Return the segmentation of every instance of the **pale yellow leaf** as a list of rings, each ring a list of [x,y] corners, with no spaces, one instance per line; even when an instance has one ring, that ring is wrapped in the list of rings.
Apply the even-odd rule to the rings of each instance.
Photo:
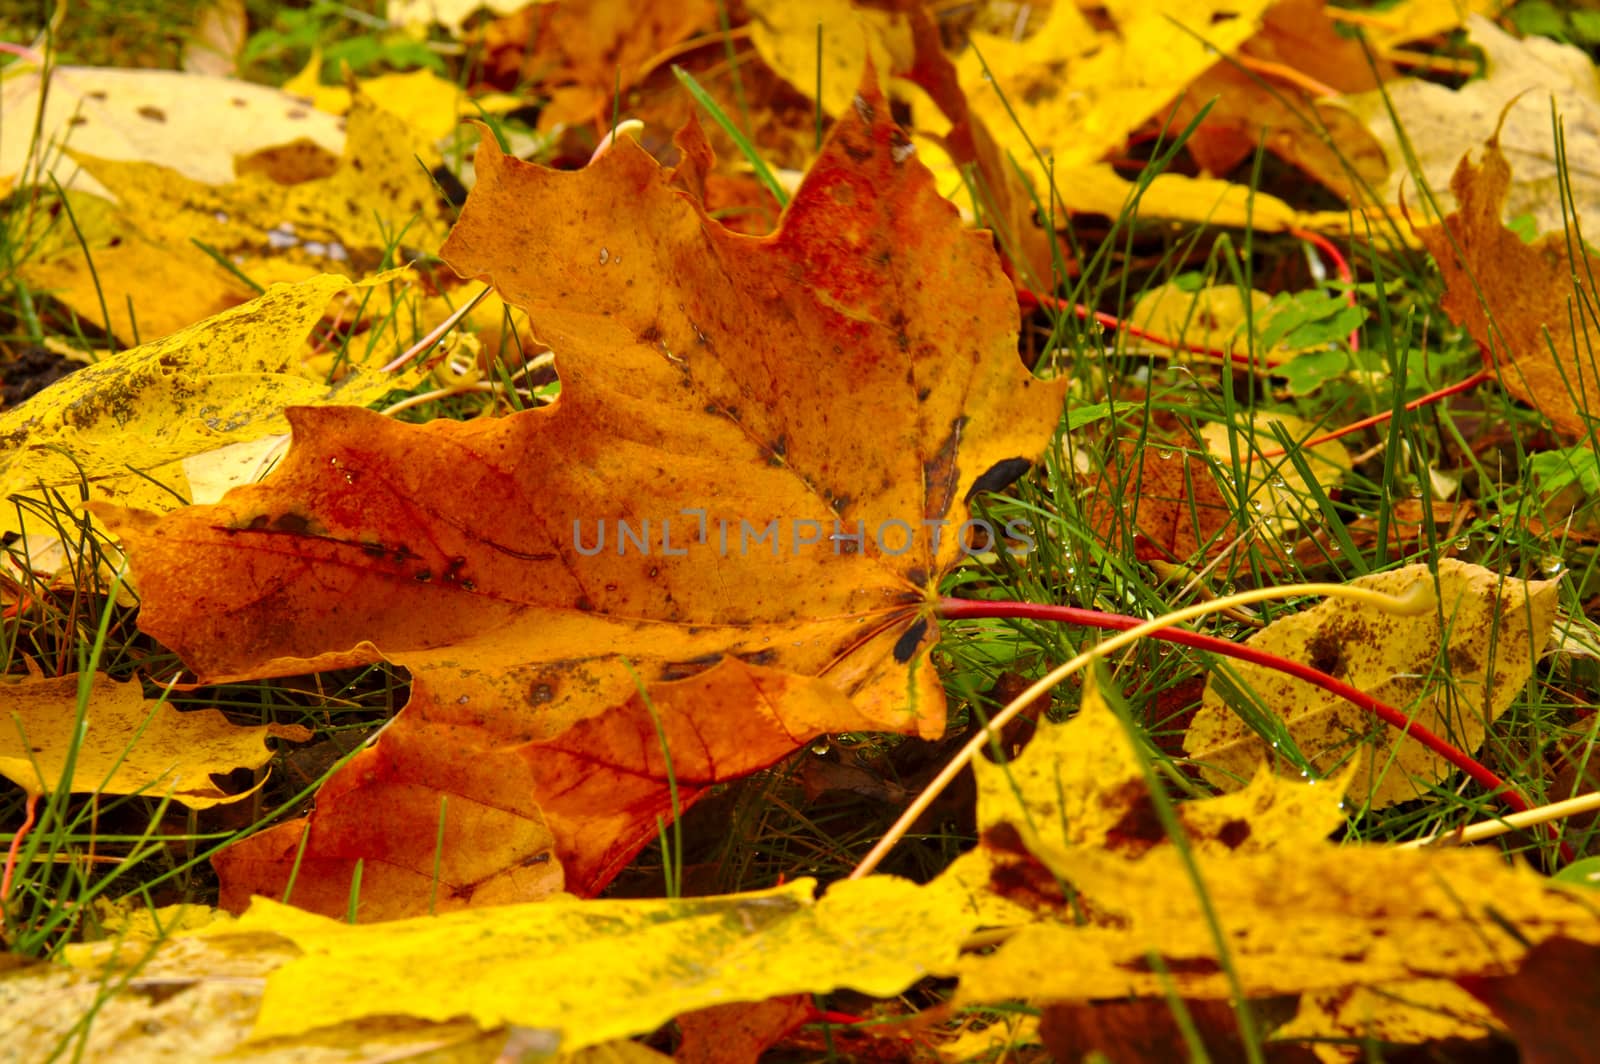
[[[401,119],[360,96],[347,117],[348,133],[339,162],[331,173],[291,182],[251,169],[227,184],[203,184],[162,163],[117,161],[77,154],[78,161],[107,187],[142,234],[153,241],[186,244],[195,240],[230,258],[265,255],[295,258],[326,268],[367,270],[376,268],[398,240],[401,248],[436,248],[446,234],[436,189],[426,168],[440,163],[436,149]]]
[[[1439,612],[1399,617],[1366,604],[1336,598],[1278,620],[1246,641],[1247,646],[1309,665],[1384,701],[1470,754],[1481,745],[1490,726],[1521,692],[1548,640],[1557,607],[1557,581],[1521,581],[1447,557],[1437,564]],[[1349,797],[1377,809],[1417,797],[1455,771],[1446,760],[1341,697],[1266,667],[1234,662],[1230,668],[1268,710],[1279,717],[1308,761],[1323,775],[1353,765]],[[1185,749],[1217,787],[1233,788],[1269,761],[1282,765],[1262,738],[1224,702],[1214,675],[1185,739]],[[1434,582],[1434,574],[1426,564],[1356,579],[1352,585],[1398,595],[1420,582]]]
[[[434,24],[442,25],[451,35],[460,36],[468,20],[481,11],[496,16],[509,15],[539,0],[388,0],[386,11],[387,20],[420,38],[424,37],[429,27]]]
[[[104,188],[59,151],[64,148],[102,159],[161,163],[200,183],[223,184],[233,179],[234,156],[307,137],[335,155],[342,150],[345,138],[337,119],[280,90],[232,79],[153,69],[132,70],[62,66],[53,68],[37,144],[32,138],[40,100],[40,76],[35,72],[14,73],[0,84],[0,185],[41,181],[39,163],[65,187],[105,195]]]
[[[1385,150],[1390,166],[1388,183],[1379,191],[1391,206],[1404,201],[1425,220],[1432,211],[1408,169],[1407,152],[1414,154],[1443,214],[1456,208],[1449,179],[1465,153],[1477,150],[1500,128],[1499,141],[1514,174],[1505,209],[1506,219],[1531,214],[1537,232],[1561,232],[1565,227],[1563,212],[1575,207],[1582,221],[1600,217],[1600,80],[1588,55],[1578,48],[1534,35],[1519,41],[1483,17],[1468,18],[1469,37],[1486,53],[1486,75],[1454,90],[1422,78],[1402,79],[1376,91],[1343,98],[1340,104],[1365,121]],[[1552,105],[1563,123],[1566,166],[1559,174],[1552,125]],[[1397,116],[1406,134],[1403,147],[1391,116]]]

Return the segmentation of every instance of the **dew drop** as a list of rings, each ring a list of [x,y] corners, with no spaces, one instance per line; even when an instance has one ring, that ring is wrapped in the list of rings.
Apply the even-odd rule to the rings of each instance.
[[[610,258],[609,250],[605,247],[601,247],[599,254],[599,263],[603,266],[609,262]]]

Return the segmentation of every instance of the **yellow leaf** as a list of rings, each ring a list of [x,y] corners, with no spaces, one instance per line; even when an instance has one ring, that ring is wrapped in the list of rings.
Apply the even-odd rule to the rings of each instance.
[[[495,93],[469,97],[459,85],[426,68],[409,72],[383,74],[357,81],[359,94],[404,122],[431,144],[450,136],[463,118],[479,117],[480,113],[502,114],[522,106],[523,100],[510,94]],[[323,85],[319,78],[322,62],[320,50],[314,48],[306,66],[283,86],[284,90],[309,98],[320,111],[342,115],[351,110],[354,96],[348,87]]]
[[[1128,779],[1110,754],[1079,755],[1079,763],[1099,756],[1111,762],[1103,778],[1065,764],[1060,780],[1022,766],[1012,776],[1027,806],[1034,810],[1060,807],[1068,780],[1084,789],[1072,802],[1124,810],[1106,846],[1059,842],[1053,825],[1033,833],[1017,816],[1016,800],[994,791],[980,792],[979,822],[987,825],[979,851],[1012,861],[990,889],[1019,899],[1055,890],[1060,905],[1037,909],[993,954],[963,956],[955,1007],[1021,998],[1044,1002],[1123,997],[1227,999],[1233,992],[1208,921],[1214,912],[1243,994],[1252,998],[1472,974],[1501,974],[1531,944],[1557,935],[1600,942],[1600,917],[1584,897],[1487,851],[1402,849],[1327,843],[1324,837],[1341,823],[1341,780],[1302,785],[1261,772],[1244,791],[1175,807],[1210,909],[1201,904],[1183,856],[1168,838],[1143,782]],[[1080,745],[1113,742],[1134,757],[1128,738],[1110,733],[1116,723],[1105,701],[1089,689],[1079,714],[1064,725],[1041,725],[1041,765]],[[1009,811],[1016,829],[1008,834],[992,826]]]
[[[294,373],[296,356],[330,300],[347,287],[370,288],[401,281],[405,274],[395,271],[354,283],[339,275],[323,275],[297,285],[275,286],[260,297],[159,340],[117,354],[69,375],[15,408],[0,412],[0,492],[11,494],[39,486],[66,487],[86,479],[96,497],[126,498],[128,484],[141,480],[150,493],[149,479],[129,472],[131,466],[185,494],[188,488],[175,462],[222,445],[285,431],[284,407],[295,405],[366,404],[398,384],[394,378],[374,373],[354,373],[331,386]],[[163,510],[171,508],[176,496],[157,492],[153,498]]]
[[[1020,43],[1001,36],[974,35],[974,48],[959,60],[960,81],[966,87],[974,109],[1018,161],[1037,171],[1034,146],[1063,169],[1097,162],[1139,125],[1153,117],[1201,73],[1257,33],[1268,0],[1115,0],[1100,6],[1113,28],[1097,33],[1075,3],[1056,3],[1044,28]],[[1071,185],[1059,182],[1067,206],[1076,208]]]
[[[1311,665],[1393,706],[1469,753],[1481,746],[1488,728],[1510,705],[1526,683],[1552,629],[1557,601],[1557,581],[1521,581],[1452,559],[1438,562],[1439,612],[1401,618],[1368,605],[1331,599],[1300,613],[1282,618],[1248,640],[1247,646]],[[1278,715],[1304,757],[1323,775],[1352,764],[1351,797],[1378,809],[1419,796],[1454,771],[1446,760],[1337,695],[1262,666],[1238,663],[1231,669],[1269,711]],[[1185,752],[1201,763],[1208,781],[1231,789],[1271,758],[1267,742],[1226,705],[1213,676],[1185,740]],[[1353,585],[1396,595],[1435,576],[1426,564],[1352,580]]]
[[[103,326],[109,312],[111,333],[124,347],[167,335],[247,300],[252,290],[189,242],[153,242],[135,233],[123,233],[114,245],[92,248],[93,271],[77,247],[55,257],[28,260],[19,270],[21,278],[69,306],[81,319],[94,326]]]
[[[774,71],[808,98],[815,98],[818,87],[818,54],[820,26],[822,108],[827,114],[837,116],[850,106],[868,58],[881,76],[910,68],[914,51],[909,21],[903,13],[862,8],[847,0],[823,0],[802,5],[779,0],[756,0],[745,6],[750,15],[751,43]]]
[[[1350,224],[1344,211],[1330,217],[1304,215],[1273,196],[1228,181],[1169,173],[1158,174],[1141,189],[1133,182],[1123,179],[1108,164],[1085,163],[1054,168],[1060,205],[1068,210],[1120,217],[1136,204],[1140,217],[1186,220],[1206,224],[1273,231],[1297,227],[1326,231],[1331,219],[1341,230]],[[1039,180],[1036,187],[1047,188],[1047,183]]]
[[[235,726],[217,709],[180,712],[169,705],[146,699],[138,681],[119,683],[99,673],[90,681],[86,730],[73,755],[79,676],[27,679],[1,688],[9,712],[0,725],[0,773],[33,794],[59,789],[106,794],[143,794],[157,798],[166,797],[195,809],[239,800],[255,790],[230,795],[218,789],[209,776],[242,767],[259,768],[272,758],[264,739],[269,735],[301,742],[312,737],[308,729],[295,725]],[[74,756],[71,778],[62,784],[69,756]]]
[[[1191,290],[1169,282],[1148,289],[1138,297],[1128,318],[1134,324],[1165,338],[1241,353],[1246,351],[1250,323],[1255,323],[1259,332],[1262,316],[1270,303],[1270,295],[1254,290],[1249,291],[1249,316],[1245,310],[1245,299],[1238,285],[1217,285]]]
[[[1122,727],[1092,682],[1084,690],[1078,715],[1068,725],[1043,721],[1019,756],[1004,765],[977,758],[972,763],[977,785],[978,823],[980,831],[1004,822],[1025,825],[1040,836],[1078,845],[1104,846],[1132,809],[1125,796],[1144,796],[1144,779],[1137,756],[1128,744]]]
[[[1273,1033],[1276,1038],[1363,1041],[1370,1040],[1401,1045],[1412,1045],[1449,1039],[1482,1040],[1500,1029],[1488,1007],[1451,980],[1420,979],[1373,985],[1356,985],[1302,995],[1296,1017]],[[1347,1061],[1359,1059],[1355,1044],[1340,1046],[1323,1045],[1316,1047],[1324,1060]]]
[[[1360,26],[1376,51],[1386,55],[1399,45],[1440,35],[1460,27],[1465,19],[1472,15],[1494,16],[1509,5],[1505,0],[1401,0],[1385,9],[1356,12],[1336,9],[1334,13],[1341,18],[1350,18]]]
[[[1316,783],[1301,784],[1281,779],[1263,768],[1243,789],[1204,800],[1184,802],[1177,809],[1178,818],[1193,847],[1204,852],[1254,854],[1278,848],[1289,849],[1318,846],[1347,821],[1342,802],[1347,782],[1344,778]]]
[[[177,932],[191,932],[218,923],[231,923],[236,917],[226,911],[192,903],[180,903],[151,908],[137,894],[120,899],[96,899],[94,922],[102,933],[99,938],[113,938],[123,943],[136,942],[151,943]]]
[[[563,897],[540,903],[484,908],[370,925],[352,925],[257,898],[235,926],[217,931],[217,937],[277,935],[294,943],[301,955],[272,972],[254,1032],[256,1038],[291,1036],[363,1016],[400,1015],[437,1021],[467,1015],[481,1026],[512,1025],[555,1032],[564,1051],[651,1031],[682,1012],[733,1001],[757,1001],[787,993],[824,992],[844,985],[874,996],[893,996],[925,976],[950,971],[972,920],[947,904],[948,895],[885,876],[837,884],[815,903],[811,879],[742,895],[678,900],[582,901]]]
[[[1284,847],[1260,854],[1197,852],[1195,859],[1245,996],[1258,997],[1409,979],[1476,973],[1500,974],[1532,944],[1559,935],[1600,943],[1600,919],[1583,897],[1487,851],[1427,851],[1323,844],[1308,849]],[[1166,844],[1133,861],[1102,851],[1037,842],[1034,852],[1052,872],[1079,891],[1085,905],[1101,915],[1102,927],[1039,922],[1022,927],[993,954],[962,960],[957,1006],[1023,997],[1039,1000],[1163,996],[1172,989],[1185,998],[1227,998],[1231,993],[1207,919],[1176,848]],[[1158,972],[1148,956],[1153,950],[1168,971]]]

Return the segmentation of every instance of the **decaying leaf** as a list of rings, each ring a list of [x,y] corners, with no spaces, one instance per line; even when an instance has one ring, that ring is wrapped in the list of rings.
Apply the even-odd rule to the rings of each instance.
[[[1263,146],[1347,199],[1359,203],[1363,186],[1382,182],[1388,175],[1388,161],[1372,134],[1349,112],[1319,106],[1308,85],[1326,86],[1348,94],[1372,89],[1395,75],[1392,67],[1380,57],[1370,61],[1361,41],[1341,33],[1323,0],[1277,0],[1263,14],[1261,30],[1241,45],[1240,56],[1277,70],[1296,72],[1298,79],[1272,78],[1227,62],[1217,62],[1192,82],[1176,102],[1170,120],[1180,130],[1205,113],[1184,146],[1208,175],[1225,175]]]
[[[0,773],[33,794],[61,790],[107,794],[138,794],[171,800],[196,809],[239,800],[255,790],[232,795],[219,789],[210,775],[263,766],[273,755],[265,740],[270,736],[297,741],[308,741],[312,732],[298,725],[237,726],[216,709],[181,711],[146,697],[138,681],[118,682],[98,673],[89,682],[85,731],[74,749],[80,677],[33,678],[0,686],[6,716],[0,720]],[[70,757],[73,774],[63,781]]]
[[[1437,580],[1438,611],[1420,616],[1397,616],[1368,605],[1333,598],[1307,610],[1278,620],[1246,641],[1249,647],[1309,665],[1390,704],[1468,753],[1479,748],[1490,727],[1519,695],[1548,639],[1555,617],[1558,582],[1509,579],[1481,567],[1446,558],[1439,561],[1436,573],[1425,563],[1356,579],[1352,585],[1400,595],[1419,582]],[[1323,776],[1351,765],[1350,796],[1377,809],[1425,794],[1454,770],[1445,760],[1337,695],[1259,665],[1234,663],[1230,670],[1268,713],[1277,718],[1306,760]],[[1214,785],[1233,789],[1265,763],[1283,764],[1261,735],[1230,708],[1214,674],[1183,745]]]
[[[1002,765],[978,758],[972,764],[977,786],[980,831],[1004,824],[1022,824],[1043,837],[1057,839],[1066,844],[1115,848],[1128,843],[1128,827],[1138,815],[1128,797],[1144,795],[1143,772],[1121,724],[1107,707],[1097,686],[1090,684],[1084,691],[1080,711],[1073,728],[1043,724],[1018,756]]]
[[[1211,465],[1204,459],[1163,441],[1127,439],[1118,442],[1115,456],[1097,473],[1084,479],[1086,515],[1098,535],[1119,542],[1132,541],[1134,558],[1179,563],[1216,553],[1235,539],[1234,511],[1218,485]]]
[[[1573,234],[1551,233],[1529,245],[1505,226],[1502,216],[1512,172],[1495,139],[1486,143],[1480,164],[1463,157],[1450,182],[1460,208],[1439,224],[1417,230],[1417,235],[1433,256],[1447,285],[1442,305],[1451,318],[1467,329],[1499,370],[1499,379],[1511,394],[1537,408],[1565,436],[1576,439],[1585,435],[1600,397],[1600,370],[1589,338],[1573,333],[1573,323],[1584,298],[1573,287],[1574,256],[1581,277],[1600,266],[1600,260],[1575,243]]]
[[[1495,978],[1471,977],[1460,981],[1473,995],[1485,1003],[1512,1032],[1525,1064],[1560,1064],[1592,1055],[1600,1007],[1591,991],[1600,975],[1600,949],[1593,941],[1558,938],[1544,940],[1529,951],[1515,974]]]
[[[1312,851],[1282,850],[1257,855],[1197,854],[1198,867],[1244,994],[1268,996],[1406,979],[1504,971],[1532,943],[1561,935],[1600,941],[1600,921],[1582,899],[1486,851],[1423,852],[1323,844]],[[1171,988],[1184,998],[1227,999],[1230,990],[1207,919],[1177,852],[1168,844],[1133,862],[1103,852],[1038,843],[1036,853],[1051,872],[1079,892],[1080,906],[1102,915],[1098,927],[1042,922],[1023,926],[993,954],[963,960],[958,1003],[1028,998],[1066,1001],[1124,996],[1161,997]],[[1152,950],[1164,961],[1160,972],[1148,957]]]
[[[1051,436],[1063,386],[1034,379],[1017,361],[1015,301],[986,236],[964,230],[869,86],[839,124],[773,237],[747,238],[712,222],[654,161],[626,139],[581,173],[557,173],[503,157],[489,138],[479,146],[477,187],[443,253],[460,273],[491,278],[555,352],[565,388],[556,405],[497,420],[405,426],[356,409],[293,411],[294,448],[268,481],[165,519],[119,514],[144,603],[140,621],[207,677],[281,675],[384,657],[413,671],[412,701],[381,739],[329,785],[340,799],[314,816],[304,859],[329,873],[318,897],[348,896],[355,825],[390,817],[382,802],[361,798],[363,779],[412,788],[419,797],[377,831],[396,846],[381,859],[412,869],[432,868],[441,800],[549,824],[570,889],[590,893],[606,882],[672,812],[665,745],[683,805],[717,782],[760,769],[822,732],[871,729],[936,736],[944,726],[944,696],[925,652],[936,634],[928,615],[940,573],[966,549],[958,531],[969,495],[1017,477]],[[224,889],[281,894],[303,825],[290,823],[234,849],[255,871]],[[509,869],[547,854],[526,831],[477,858]],[[709,152],[692,129],[680,145],[689,166],[709,169]],[[473,763],[520,759],[510,776],[474,776]],[[422,912],[432,899],[421,883],[402,902]],[[393,775],[398,749],[429,757]]]
[[[1592,943],[1600,940],[1600,918],[1583,897],[1486,851],[1401,849],[1327,843],[1324,838],[1343,821],[1341,782],[1295,783],[1262,772],[1243,793],[1181,803],[1176,810],[1242,992],[1255,999],[1387,982],[1410,994],[1419,978],[1507,973],[1529,945],[1561,935]],[[1014,777],[1030,816],[1017,816],[1009,833],[989,828],[978,851],[959,860],[957,866],[985,852],[996,873],[990,889],[1013,894],[1028,882],[1070,892],[1071,906],[1038,910],[992,954],[963,958],[956,1005],[1024,997],[1037,1002],[1075,1002],[1123,997],[1163,999],[1174,992],[1189,1001],[1225,1001],[1234,993],[1184,858],[1167,837],[1144,786],[1117,769],[1084,801],[1123,811],[1122,845],[1100,846],[1061,842],[1065,791],[1045,776],[1019,766]],[[1119,728],[1105,702],[1090,688],[1076,717],[1062,726],[1043,722],[1024,759],[1040,744],[1063,752]],[[1018,809],[1004,794],[979,812],[985,824]],[[1408,1041],[1404,1021],[1391,1011],[1383,1028]],[[1412,1016],[1412,1029],[1427,1039],[1439,1026]],[[1060,782],[1069,786],[1080,778],[1070,762]],[[1441,997],[1422,994],[1415,1007],[1426,1010]],[[1454,1030],[1479,1032],[1468,1014]],[[1304,1019],[1302,1033],[1329,1030]]]
[[[803,1022],[812,1012],[811,1000],[804,996],[794,995],[773,998],[763,1002],[720,1005],[681,1015],[676,1020],[684,1038],[673,1058],[679,1064],[758,1064],[761,1055],[786,1033]]]
[[[1180,1024],[1168,999],[1144,998],[1126,1001],[1056,1003],[1042,1008],[1039,1036],[1055,1061],[1173,1061],[1193,1058],[1189,1038],[1197,1039],[1211,1060],[1248,1060],[1235,1009],[1225,1000],[1186,1001],[1187,1026]],[[1260,1038],[1294,1011],[1293,997],[1249,1002]],[[1270,1064],[1304,1064],[1316,1059],[1307,1048],[1274,1047],[1268,1051]]]
[[[168,336],[100,360],[0,414],[0,493],[23,493],[42,487],[67,487],[86,480],[94,497],[168,509],[188,493],[178,461],[223,445],[283,431],[286,405],[368,403],[396,385],[396,378],[369,372],[352,373],[333,386],[294,372],[310,332],[339,291],[401,283],[406,275],[393,271],[354,283],[338,275],[322,275],[296,285],[278,285],[251,301]]]

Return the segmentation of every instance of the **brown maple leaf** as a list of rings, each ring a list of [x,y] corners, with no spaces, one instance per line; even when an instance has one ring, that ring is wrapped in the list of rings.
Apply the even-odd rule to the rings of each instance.
[[[489,80],[512,92],[534,84],[545,99],[538,118],[542,130],[610,118],[613,92],[630,90],[656,65],[662,53],[699,32],[716,28],[717,6],[708,0],[679,0],[641,4],[633,0],[561,0],[530,5],[490,24],[484,31],[485,73]]]
[[[1584,298],[1576,291],[1574,277],[1589,278],[1600,263],[1580,245],[1576,231],[1545,235],[1528,244],[1501,222],[1511,180],[1511,169],[1498,143],[1499,132],[1484,145],[1480,164],[1463,155],[1451,180],[1451,189],[1460,207],[1437,225],[1415,228],[1416,235],[1434,258],[1447,287],[1441,304],[1451,319],[1466,328],[1498,371],[1499,380],[1510,394],[1540,410],[1563,436],[1573,439],[1583,436],[1600,405],[1600,368],[1590,342],[1573,334]]]
[[[836,128],[774,235],[745,237],[709,218],[688,187],[712,160],[697,126],[679,137],[685,167],[668,172],[627,138],[582,172],[560,173],[505,157],[487,137],[476,154],[478,182],[442,254],[460,274],[490,279],[556,353],[564,390],[555,405],[498,419],[406,426],[361,409],[291,410],[295,446],[269,481],[160,519],[125,511],[110,515],[128,547],[144,606],[140,623],[209,680],[289,674],[384,658],[412,671],[412,699],[390,727],[326,786],[310,821],[283,825],[238,844],[218,859],[226,905],[281,889],[298,860],[295,901],[343,913],[356,860],[362,859],[366,917],[533,896],[559,885],[553,851],[572,890],[591,893],[606,883],[672,813],[669,774],[684,807],[715,783],[761,769],[823,732],[869,729],[938,736],[946,723],[942,689],[928,659],[939,575],[961,556],[966,499],[1017,476],[1052,436],[1064,388],[1032,378],[1017,358],[1017,307],[987,234],[965,229],[870,86]]]

